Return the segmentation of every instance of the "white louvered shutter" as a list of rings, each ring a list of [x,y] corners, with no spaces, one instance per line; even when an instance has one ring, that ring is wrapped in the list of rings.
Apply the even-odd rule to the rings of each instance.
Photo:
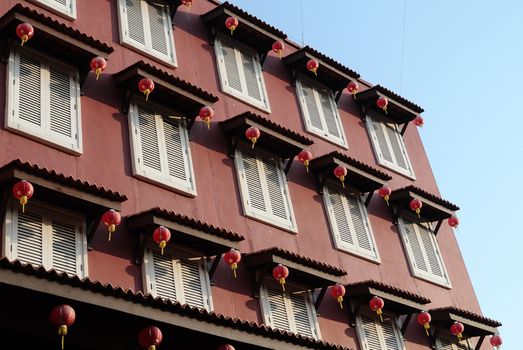
[[[76,18],[75,3],[76,0],[28,0],[37,3],[41,4],[50,10],[55,10],[64,14],[73,19]]]
[[[258,58],[254,55],[250,54],[240,51],[242,62],[243,73],[245,82],[245,89],[248,96],[264,104],[264,96],[259,77],[261,73],[258,69],[259,63]]]
[[[289,320],[289,313],[287,309],[285,294],[282,293],[282,291],[274,288],[266,287],[267,295],[267,299],[270,313],[269,317],[271,325],[274,328],[290,331],[292,331]]]
[[[402,137],[395,125],[392,125],[388,123],[383,123],[391,146],[392,153],[394,154],[395,162],[399,167],[404,169],[410,171],[404,151],[404,147]]]
[[[317,90],[325,122],[326,128],[326,132],[331,136],[336,139],[340,139],[341,137],[338,112],[334,100],[330,91],[323,89]]]
[[[305,292],[300,294],[290,294],[289,297],[292,309],[292,314],[295,326],[296,333],[306,336],[316,338],[314,320],[308,307]]]
[[[225,79],[222,77],[222,81],[225,85],[227,87],[241,93],[243,92],[242,87],[239,68],[238,59],[235,49],[228,43],[226,41],[222,42],[218,42],[222,50],[222,55],[223,65],[225,72]]]
[[[152,294],[162,298],[173,300],[178,300],[175,276],[175,266],[171,256],[166,254],[162,255],[158,252],[153,250],[152,255],[152,274],[149,288],[152,290]]]
[[[384,349],[389,350],[402,350],[403,348],[402,344],[402,340],[398,338],[398,333],[394,324],[394,321],[392,317],[385,317],[382,323],[380,323],[383,339],[384,345]]]
[[[34,127],[40,129],[43,127],[42,118],[42,105],[43,101],[42,96],[42,70],[41,63],[37,60],[25,54],[21,54],[18,56],[19,60],[19,71],[14,75],[18,77],[18,90],[16,94],[18,97],[18,117],[20,123],[28,123],[30,127]]]
[[[245,188],[247,192],[247,202],[248,206],[254,210],[258,210],[263,213],[267,212],[267,208],[265,202],[264,194],[261,183],[262,181],[258,164],[256,157],[252,154],[248,152],[242,152],[241,155],[244,174],[246,184]]]
[[[284,179],[282,177],[282,173],[277,164],[272,161],[261,158],[258,160],[263,163],[263,167],[265,175],[265,179],[272,215],[273,215],[286,221],[290,221],[290,216],[287,204]]]
[[[372,121],[372,129],[374,132],[374,140],[378,150],[378,158],[384,160],[393,164],[394,160],[392,156],[392,152],[388,144],[386,134],[384,130],[383,123],[373,117],[371,123]]]
[[[362,322],[363,336],[362,342],[366,350],[383,350],[381,341],[380,337],[378,333],[378,327],[373,317],[369,317],[366,315],[361,315],[360,317]]]
[[[72,97],[72,93],[73,85],[71,81],[71,77],[67,74],[50,66],[49,76],[50,75],[49,91],[50,117],[50,132],[58,137],[70,140],[76,136],[73,133],[73,121],[74,117],[73,113],[74,105],[74,100]]]
[[[399,335],[398,330],[394,322],[394,318],[389,316],[383,318],[383,322],[374,316],[365,313],[361,315],[360,314],[361,326],[363,332],[362,337],[362,342],[366,350],[403,350],[403,340]]]
[[[78,256],[81,254],[78,250],[78,242],[77,227],[74,225],[54,219],[52,219],[52,264],[55,269],[59,271],[63,271],[71,275],[78,275],[81,273],[78,269],[82,263],[78,261]]]
[[[16,239],[14,243],[16,248],[16,258],[24,263],[30,263],[37,266],[44,265],[44,246],[43,241],[44,237],[43,228],[43,217],[38,214],[18,212],[18,222],[17,220],[18,228],[16,233]]]
[[[313,129],[317,129],[317,132],[323,134],[323,127],[322,120],[319,109],[314,92],[312,86],[304,82],[301,82],[303,105],[306,107],[306,112],[303,113],[308,116],[307,121]]]
[[[181,279],[183,287],[183,295],[184,303],[188,304],[191,306],[202,308],[208,308],[208,303],[204,292],[205,286],[205,280],[202,275],[202,260],[179,260],[181,275]]]
[[[166,6],[147,3],[148,10],[149,24],[151,43],[151,47],[153,51],[158,53],[161,55],[170,56],[169,43],[169,32],[168,34],[169,25],[165,9]]]
[[[450,339],[446,338],[439,338],[438,350],[469,350],[473,349],[468,345],[468,340],[464,340],[460,342],[456,343],[455,341],[451,341]]]
[[[158,132],[157,118],[153,112],[138,105],[138,126],[137,133],[139,134],[140,146],[141,151],[139,156],[140,160],[139,161],[145,173],[150,172],[156,173],[158,176],[162,176],[163,171],[162,166],[160,143]]]
[[[142,7],[141,0],[119,0],[125,2],[125,11],[126,15],[127,25],[124,29],[125,36],[127,36],[136,45],[145,49],[146,45],[145,36],[144,19]]]

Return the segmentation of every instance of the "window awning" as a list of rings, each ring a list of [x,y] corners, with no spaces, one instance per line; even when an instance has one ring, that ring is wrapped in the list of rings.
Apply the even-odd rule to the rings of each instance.
[[[355,95],[355,100],[362,107],[364,114],[370,109],[378,112],[386,116],[388,119],[397,124],[405,124],[413,120],[420,113],[424,112],[423,108],[400,96],[390,90],[379,85],[360,92]],[[387,114],[384,113],[376,104],[377,99],[382,96],[388,99]],[[402,134],[405,132],[402,129]]]
[[[326,56],[310,47],[307,46],[295,52],[286,56],[282,60],[284,64],[287,68],[291,77],[291,81],[293,85],[300,74],[302,74],[322,83],[337,93],[336,98],[336,102],[341,94],[341,93],[351,79],[357,79],[361,76],[354,71],[331,58]],[[307,60],[314,59],[318,61],[319,67],[317,71],[317,76],[306,68]]]
[[[112,47],[90,36],[27,7],[17,4],[0,18],[0,51],[3,62],[7,61],[9,54],[12,45],[19,45],[20,40],[16,35],[16,27],[21,23],[29,23],[34,27],[35,33],[33,37],[23,47],[33,48],[46,54],[51,55],[62,61],[68,62],[78,68],[80,77],[80,84],[82,86],[90,70],[90,62],[93,57],[100,56],[107,59],[109,54],[115,50]]]
[[[239,242],[245,238],[240,234],[202,222],[198,220],[170,211],[156,207],[140,213],[127,216],[125,220],[128,231],[137,236],[135,258],[135,263],[140,264],[143,257],[145,245],[152,239],[152,235],[155,229],[160,226],[164,226],[170,230],[172,235],[169,245],[182,245],[191,248],[203,256],[209,257],[218,255],[217,261],[221,260],[219,256],[232,248],[239,249]]]
[[[392,191],[389,201],[394,212],[394,219],[396,223],[398,216],[408,216],[408,219],[415,222],[438,222],[438,226],[434,231],[436,234],[442,221],[451,217],[455,211],[459,210],[458,206],[435,195],[427,192],[412,185]],[[412,199],[419,199],[423,204],[420,213],[420,219],[409,206]]]
[[[428,311],[432,317],[431,324],[433,330],[431,338],[432,344],[435,344],[435,340],[439,335],[440,329],[449,330],[452,324],[456,321],[461,322],[464,326],[464,331],[463,336],[465,339],[475,337],[480,337],[475,349],[480,349],[480,348],[485,336],[496,334],[498,333],[497,328],[503,325],[500,322],[490,319],[478,314],[451,306],[452,307],[436,308]]]
[[[225,26],[225,22],[228,17],[232,16],[238,19],[239,25],[234,31],[232,38],[241,42],[251,47],[257,51],[259,55],[262,66],[268,53],[272,48],[272,44],[278,40],[283,40],[287,38],[286,34],[263,21],[228,2],[224,3],[201,16],[202,20],[209,30],[209,43],[214,46],[214,42],[219,32],[223,32],[230,36],[230,30]]]
[[[132,99],[145,100],[142,93],[138,90],[138,82],[143,78],[149,78],[154,82],[155,88],[149,96],[147,104],[154,106],[154,109],[169,116],[172,115],[185,118],[189,121],[188,130],[192,127],[195,119],[198,115],[200,108],[206,105],[211,105],[219,100],[219,98],[204,90],[149,64],[143,61],[139,61],[117,73],[113,74],[116,84],[120,87],[125,90],[125,97],[122,106],[122,113],[126,114]]]
[[[413,314],[417,313],[425,309],[423,305],[430,303],[430,299],[424,297],[408,291],[380,282],[372,280],[367,280],[346,285],[346,295],[345,299],[346,303],[353,302],[353,308],[349,304],[347,308],[351,324],[355,325],[356,316],[359,312],[360,305],[368,305],[373,296],[377,296],[383,299],[385,303],[383,311],[390,311],[396,315],[406,315],[407,317],[404,322],[401,329],[403,335]]]
[[[347,275],[347,271],[337,267],[282,249],[274,247],[250,253],[244,255],[243,260],[247,267],[258,272],[257,281],[253,294],[256,296],[264,279],[268,276],[272,278],[272,269],[279,264],[286,266],[289,270],[289,274],[288,281],[298,284],[293,289],[293,291],[299,291],[310,290],[318,288],[325,288],[336,283],[341,283],[341,277]]]
[[[91,242],[100,222],[101,217],[107,210],[112,209],[119,211],[121,208],[121,202],[128,200],[126,196],[119,193],[91,183],[60,174],[52,170],[45,168],[19,160],[15,160],[0,168],[0,186],[3,193],[3,200],[1,203],[1,211],[0,216],[2,220],[5,216],[6,208],[8,199],[12,197],[11,193],[13,185],[20,180],[28,180],[34,187],[34,194],[32,198],[58,207],[70,209],[80,213],[86,215],[87,237],[88,242]]]
[[[255,127],[259,129],[261,134],[255,145],[255,149],[260,148],[269,152],[283,159],[288,159],[289,161],[285,170],[288,171],[294,157],[303,149],[313,144],[313,141],[302,135],[251,112],[245,112],[232,118],[219,123],[223,131],[230,139],[229,155],[233,157],[238,143],[242,140],[248,141],[245,136],[245,131],[250,127]]]
[[[318,192],[322,194],[323,186],[327,184],[341,190],[346,190],[350,192],[367,193],[371,193],[384,185],[388,181],[392,179],[389,175],[360,161],[336,151],[324,155],[316,158],[310,161],[309,168],[311,172],[316,173],[318,180]],[[348,170],[345,182],[345,189],[343,189],[341,183],[333,174],[334,169],[339,165],[343,166]]]

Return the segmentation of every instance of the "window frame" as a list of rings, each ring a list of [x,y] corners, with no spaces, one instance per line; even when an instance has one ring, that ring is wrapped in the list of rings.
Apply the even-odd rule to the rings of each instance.
[[[374,323],[380,330],[377,335],[380,340],[384,342],[383,335],[384,333],[382,329],[381,323],[378,319],[378,316],[367,307],[362,307],[359,312],[356,316],[356,331],[361,349],[369,350],[367,346],[365,331],[363,327],[363,322],[361,318],[362,312],[367,317],[372,319]],[[392,318],[393,329],[400,349],[406,350],[406,346],[403,335],[401,333],[401,327],[399,324],[399,320],[397,316],[391,313],[384,311],[382,315],[383,318]],[[387,350],[382,347],[382,350]]]
[[[144,45],[134,40],[129,36],[127,14],[127,6],[125,2],[127,0],[117,0],[117,6],[119,29],[119,34],[120,44],[123,46],[136,51],[152,59],[160,62],[172,68],[177,68],[178,66],[174,37],[173,25],[170,14],[170,10],[167,5],[163,5],[165,20],[165,32],[167,40],[166,44],[170,52],[170,55],[163,55],[157,51],[153,50],[150,30],[146,30],[146,28],[150,28],[147,4],[146,0],[139,0],[142,8],[142,19],[144,30]]]
[[[439,260],[442,272],[445,276],[443,278],[432,273],[426,272],[419,269],[416,266],[415,258],[408,242],[406,229],[404,227],[405,223],[404,218],[400,217],[398,219],[398,226],[401,239],[409,264],[412,275],[417,278],[427,281],[446,288],[451,289],[452,287],[449,274],[448,274],[443,257],[441,253],[437,240],[430,223],[417,223],[413,222],[417,237],[420,235],[417,225],[422,225],[427,227],[429,237],[437,255],[438,260]],[[428,261],[424,244],[420,244],[420,248],[421,250],[426,264]],[[430,271],[430,264],[426,266]]]
[[[248,148],[238,145],[234,156],[236,172],[242,205],[244,215],[248,217],[296,234],[298,230],[291,199],[286,176],[283,167],[282,160],[278,157],[270,155],[264,152],[248,150]],[[260,178],[264,178],[260,174],[265,174],[263,167],[260,173],[260,159],[265,159],[270,162],[273,161],[276,165],[278,175],[284,186],[283,190],[284,200],[291,220],[284,220],[276,215],[265,213],[249,205],[249,192],[243,162],[243,152],[250,152],[255,159],[256,157]],[[263,198],[268,209],[267,203],[271,201],[266,186],[262,185]]]
[[[289,325],[289,329],[285,329],[277,328],[272,324],[271,319],[272,315],[270,309],[270,305],[267,288],[267,284],[275,284],[271,281],[266,280],[265,282],[261,284],[259,293],[260,305],[264,322],[264,324],[274,329],[286,331],[306,336],[296,331],[294,315],[289,312],[292,306],[289,294],[289,289],[292,289],[292,282],[286,282],[286,291],[281,291],[284,298],[285,308]],[[306,291],[297,295],[304,295],[305,302],[309,317],[312,322],[312,331],[314,339],[321,340],[321,334],[316,310],[315,309],[311,291]]]
[[[380,257],[367,209],[363,203],[362,198],[358,194],[354,194],[358,203],[360,210],[364,215],[363,219],[367,229],[367,235],[369,240],[372,245],[375,254],[371,255],[368,251],[360,248],[354,244],[352,246],[349,244],[342,241],[337,227],[336,220],[331,201],[329,197],[331,191],[336,191],[340,193],[340,195],[347,197],[349,195],[341,191],[337,190],[325,185],[323,188],[323,196],[324,206],[327,216],[329,222],[330,230],[336,249],[352,254],[375,263],[381,263]],[[344,212],[348,219],[352,222],[351,216],[344,203]],[[354,243],[357,241],[357,233],[350,231]]]
[[[42,216],[43,224],[44,228],[42,234],[42,250],[43,261],[42,265],[46,270],[55,269],[52,263],[52,224],[48,223],[53,219],[59,219],[64,221],[69,224],[74,225],[76,230],[76,266],[77,274],[75,275],[81,279],[88,277],[88,252],[86,232],[86,221],[84,215],[61,208],[36,200],[32,200],[25,210]],[[17,259],[17,253],[18,215],[20,209],[18,201],[11,200],[8,204],[3,227],[2,254],[12,261]],[[29,263],[33,266],[39,267],[40,265]],[[55,270],[60,273],[63,272],[71,275],[64,271]]]
[[[68,19],[73,21],[77,19],[77,11],[76,0],[67,0],[69,4],[64,7],[59,4],[54,0],[27,0],[42,7],[50,11]]]
[[[378,164],[388,169],[398,173],[412,180],[416,180],[413,168],[403,138],[396,123],[392,122],[387,123],[385,116],[380,116],[377,112],[369,111],[366,114],[365,120],[366,126],[375,156]],[[387,135],[385,131],[383,131],[386,138],[388,149],[395,161],[396,162],[390,162],[383,157],[381,148],[375,132],[373,124],[372,123],[374,119],[381,124],[390,124],[394,127],[401,150],[403,152],[406,164],[409,168],[409,170],[400,167],[397,163],[395,155]]]
[[[75,155],[81,155],[83,151],[81,111],[81,95],[78,69],[74,67],[42,54],[36,51],[20,47],[15,47],[10,51],[7,73],[7,83],[5,128],[9,130],[50,146]],[[36,127],[25,122],[19,118],[19,109],[20,93],[19,88],[20,54],[24,55],[39,61],[41,74],[40,81],[41,99],[44,100],[40,116],[42,123],[41,127]],[[45,87],[49,84],[51,67],[56,70],[69,75],[71,86],[71,120],[72,134],[77,133],[66,139],[50,132],[50,107],[49,102],[50,90]],[[74,145],[70,142],[74,140]]]
[[[340,146],[345,149],[349,149],[348,144],[343,125],[337,104],[336,104],[334,95],[331,89],[318,82],[313,81],[305,77],[301,77],[296,80],[295,88],[298,99],[303,122],[305,126],[306,131],[336,145]],[[340,133],[340,137],[338,138],[328,132],[328,128],[326,125],[326,120],[323,112],[323,108],[318,108],[319,115],[323,128],[325,129],[321,130],[313,126],[305,99],[302,81],[303,80],[312,87],[315,101],[317,107],[321,107],[321,103],[318,90],[322,89],[327,90],[331,106],[335,114],[336,123]]]
[[[139,131],[139,114],[138,110],[139,102],[132,101],[129,107],[128,115],[129,119],[128,126],[129,124],[130,143],[133,175],[138,178],[143,180],[191,197],[196,197],[197,193],[196,182],[189,138],[187,127],[182,118],[177,122],[180,132],[180,141],[182,145],[182,152],[185,152],[186,161],[186,175],[189,180],[184,182],[172,180],[168,173],[169,167],[167,153],[165,145],[165,137],[163,125],[165,117],[155,111],[154,107],[144,106],[143,108],[147,109],[154,113],[161,165],[162,169],[166,169],[161,174],[145,169],[140,161],[142,157],[141,153],[141,143]]]
[[[441,340],[444,339],[451,343],[452,343],[452,350],[461,350],[456,344],[453,340],[454,336],[447,332],[441,332],[442,334],[436,338],[435,346],[436,350],[444,350],[443,344],[442,344]],[[467,339],[463,339],[460,343],[465,341],[465,344],[461,344],[467,349],[473,349],[475,348],[471,346],[471,342]]]
[[[181,261],[180,254],[184,255],[184,250],[178,246],[177,249],[181,252],[176,252],[172,249],[166,248],[164,254],[169,256],[173,265],[175,282],[175,289],[177,292],[177,299],[164,298],[158,295],[156,291],[156,283],[152,276],[155,276],[153,259],[153,250],[158,251],[157,247],[153,247],[150,243],[145,249],[142,264],[142,280],[144,292],[150,294],[154,297],[169,300],[193,307],[201,308],[200,307],[186,303],[184,297],[184,293],[183,280],[180,259]],[[211,313],[214,309],[212,294],[212,288],[208,271],[207,266],[208,261],[206,257],[201,257],[199,264],[199,269],[201,281],[203,281],[206,286],[202,286],[202,295],[208,306],[203,308]],[[181,292],[182,298],[178,298],[179,292]],[[189,252],[187,249],[185,253]]]
[[[214,42],[214,48],[217,67],[221,90],[225,94],[233,97],[251,106],[261,110],[267,113],[271,113],[271,110],[269,101],[267,88],[264,79],[263,70],[260,63],[258,54],[255,51],[243,44],[232,40],[222,35],[217,35]],[[263,103],[249,96],[248,93],[242,93],[230,87],[225,83],[227,80],[227,76],[222,46],[222,41],[224,41],[234,49],[235,55],[238,62],[241,62],[241,53],[251,55],[254,59],[255,64],[254,65],[258,79],[259,91],[265,102]],[[245,74],[243,73],[243,65],[239,64],[237,66],[239,75],[240,83],[242,86],[242,90],[246,89]]]

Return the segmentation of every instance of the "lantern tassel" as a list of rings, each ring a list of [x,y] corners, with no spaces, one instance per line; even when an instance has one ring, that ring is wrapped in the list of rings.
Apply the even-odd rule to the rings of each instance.
[[[145,89],[144,92],[146,101],[148,101],[148,97],[151,91],[149,89]]]
[[[102,68],[96,68],[96,72],[95,70],[96,76],[96,80],[98,80],[102,70],[100,69]]]
[[[388,115],[387,107],[386,105],[383,109],[386,115]]]
[[[233,270],[233,274],[234,278],[237,278],[237,274],[236,271],[237,267],[237,263],[233,263],[232,265],[231,263],[231,269]]]
[[[285,278],[281,277],[279,281],[282,287],[283,291],[285,291],[285,285],[284,287],[285,283]]]
[[[429,323],[425,323],[424,326],[424,328],[426,332],[427,336],[430,336],[429,331],[430,326]]]
[[[115,230],[115,226],[116,225],[112,224],[108,226],[108,242],[110,242],[112,237],[112,232],[116,231]]]
[[[22,212],[25,213],[25,205],[27,204],[28,200],[27,195],[26,197],[25,195],[20,197],[20,203],[22,206]]]
[[[387,206],[389,206],[389,196],[387,195],[385,196],[384,197],[385,202],[386,201]]]
[[[342,296],[338,296],[337,299],[337,300],[339,304],[341,309],[343,309],[343,298]]]
[[[309,163],[309,161],[307,160],[304,161],[304,165],[305,167],[307,172],[309,172],[309,167],[308,169]]]
[[[167,241],[163,240],[159,243],[159,247],[161,248],[161,255],[165,254],[164,253],[164,249],[166,246],[166,242]]]
[[[420,210],[418,207],[415,211],[418,217],[419,219],[420,217]]]
[[[23,46],[25,42],[27,42],[29,38],[28,35],[24,34],[26,35],[23,35],[21,41],[22,39],[21,46]]]
[[[357,91],[355,89],[354,91],[353,89],[352,94],[355,101],[357,99],[356,96]]]
[[[64,349],[64,338],[66,334],[67,336],[67,325],[60,325],[58,331],[58,333],[61,337],[61,346],[62,350]]]
[[[381,309],[377,309],[376,311],[377,315],[379,315],[381,322],[383,322],[382,311]]]
[[[207,127],[207,129],[210,129],[210,118],[206,117],[204,121],[206,123]]]
[[[252,148],[253,150],[257,141],[257,138],[256,137],[252,137],[251,140],[252,144]]]

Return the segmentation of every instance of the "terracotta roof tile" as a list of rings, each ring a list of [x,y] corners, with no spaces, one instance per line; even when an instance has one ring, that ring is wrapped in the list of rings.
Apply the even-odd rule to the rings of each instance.
[[[365,280],[365,281],[350,283],[345,286],[350,290],[351,287],[360,286],[365,286],[377,289],[405,299],[410,300],[416,302],[420,304],[427,304],[431,302],[431,300],[420,295],[386,284],[385,283],[373,280]]]
[[[353,158],[338,151],[334,151],[326,155],[331,156],[338,158],[344,162],[362,170],[381,179],[381,180],[388,181],[392,179],[390,175],[375,168],[367,164]]]
[[[413,185],[411,185],[392,191],[392,193],[396,192],[405,191],[409,191],[414,193],[422,197],[424,197],[433,202],[443,206],[450,210],[456,211],[460,209],[458,206],[452,203],[422,189]]]
[[[491,319],[475,313],[462,309],[452,306],[447,307],[435,308],[428,311],[430,312],[437,312],[439,311],[452,313],[459,316],[481,323],[493,327],[498,327],[503,326],[501,322]]]
[[[316,57],[332,66],[337,69],[342,71],[351,77],[355,79],[359,78],[360,76],[361,75],[351,69],[330,57],[329,57],[322,53],[316,50],[309,46],[305,46],[300,50],[303,50],[311,55]]]
[[[379,92],[402,104],[417,113],[421,113],[425,111],[424,110],[423,108],[408,100],[399,95],[392,91],[380,85],[376,85],[371,88],[371,89],[375,89]]]

